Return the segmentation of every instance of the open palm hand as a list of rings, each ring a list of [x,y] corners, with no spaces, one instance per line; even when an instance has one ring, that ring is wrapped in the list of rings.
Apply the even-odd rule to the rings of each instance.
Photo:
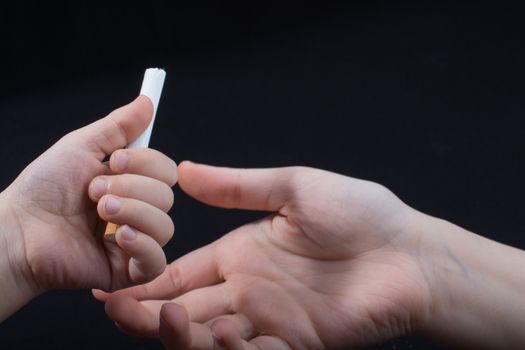
[[[215,206],[270,211],[269,217],[239,228],[212,243],[173,262],[161,276],[152,282],[115,293],[107,299],[106,311],[126,333],[144,336],[160,336],[168,349],[212,349],[218,344],[230,349],[256,348],[271,349],[315,349],[368,344],[406,333],[414,328],[430,297],[424,273],[419,268],[417,214],[381,185],[314,169],[296,168],[246,170],[218,168],[185,162],[180,165],[180,183],[183,190],[197,199]],[[94,292],[99,299],[106,299],[106,294]]]

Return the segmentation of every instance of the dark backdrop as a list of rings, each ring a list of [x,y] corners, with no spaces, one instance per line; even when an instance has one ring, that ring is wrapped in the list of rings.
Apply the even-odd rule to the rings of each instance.
[[[151,145],[179,161],[185,159],[229,166],[256,167],[291,165],[309,165],[385,184],[411,206],[507,244],[525,248],[523,209],[524,112],[524,34],[523,13],[518,2],[396,1],[369,1],[332,2],[200,1],[193,5],[175,2],[145,2],[139,5],[72,1],[60,6],[45,2],[19,1],[0,10],[2,67],[0,90],[0,156],[1,162],[0,185],[7,186],[23,167],[68,131],[92,121],[136,97],[145,67],[164,66],[168,74]],[[42,295],[0,326],[0,349],[49,349],[160,349],[156,341],[131,339],[121,334],[104,315],[103,306],[92,299],[89,292],[57,292]],[[166,248],[171,259],[211,241],[239,225],[262,214],[208,208],[193,201],[176,189],[176,201],[172,213],[177,228],[175,238]],[[386,344],[384,348],[428,348],[432,345],[416,338],[405,338]]]

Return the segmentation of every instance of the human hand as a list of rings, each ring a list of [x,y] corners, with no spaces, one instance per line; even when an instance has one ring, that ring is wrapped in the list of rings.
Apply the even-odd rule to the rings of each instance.
[[[213,349],[216,344],[233,349],[247,348],[280,349],[315,349],[367,345],[417,330],[421,319],[425,317],[431,297],[428,272],[424,268],[422,249],[425,241],[420,226],[424,216],[407,206],[388,190],[377,184],[311,168],[292,168],[245,170],[213,167],[184,162],[179,167],[181,188],[191,196],[205,203],[220,207],[270,211],[271,215],[259,221],[245,225],[227,234],[218,240],[173,262],[160,277],[150,283],[120,291],[111,295],[95,292],[97,298],[106,301],[107,314],[128,334],[160,338],[169,349]]]
[[[97,288],[112,290],[148,281],[163,272],[166,264],[165,256],[161,247],[171,238],[174,228],[170,218],[166,213],[173,203],[173,194],[170,187],[177,181],[177,167],[173,161],[159,152],[151,149],[121,149],[145,130],[151,119],[153,106],[147,97],[141,96],[134,101],[114,111],[106,117],[87,126],[66,135],[27,167],[19,176],[1,195],[3,225],[12,267],[24,282],[36,294],[52,288]],[[99,218],[99,214],[102,219],[122,225],[116,235],[116,243],[103,239],[103,223]],[[108,163],[101,162],[107,155],[112,155]]]

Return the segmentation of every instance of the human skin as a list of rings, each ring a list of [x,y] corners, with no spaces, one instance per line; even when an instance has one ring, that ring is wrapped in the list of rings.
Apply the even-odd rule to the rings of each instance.
[[[415,333],[456,346],[478,348],[524,348],[525,337],[521,329],[525,319],[525,255],[523,251],[488,240],[445,221],[421,213],[409,207],[381,185],[311,168],[249,169],[220,168],[184,162],[179,167],[181,189],[196,199],[213,206],[269,211],[270,215],[264,219],[242,226],[208,245],[177,259],[153,282],[110,294],[94,291],[96,298],[106,301],[106,311],[122,330],[132,335],[160,338],[167,349],[317,349],[366,346],[407,334]]]
[[[177,182],[177,166],[170,158],[152,149],[121,149],[145,130],[151,119],[153,107],[148,97],[139,96],[135,101],[114,111],[104,118],[66,135],[27,167],[8,188],[0,194],[0,273],[2,280],[0,287],[0,322],[33,298],[49,289],[66,288],[99,288],[110,291],[151,280],[165,270],[166,260],[162,247],[173,235],[173,224],[167,213],[174,201],[171,187]],[[101,218],[121,225],[116,234],[116,243],[103,238],[104,225]],[[102,159],[111,154],[109,162],[104,163]]]

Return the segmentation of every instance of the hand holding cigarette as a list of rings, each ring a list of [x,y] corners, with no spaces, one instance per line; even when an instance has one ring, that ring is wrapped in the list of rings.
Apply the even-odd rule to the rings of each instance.
[[[166,74],[164,70],[155,68],[151,68],[146,70],[144,77],[143,83],[141,88],[140,95],[148,97],[151,101],[153,105],[153,114],[152,119],[147,129],[136,139],[127,146],[127,148],[148,148],[150,140],[158,106]],[[118,229],[118,225],[108,221],[104,234],[106,239],[114,241],[116,232]]]
[[[51,288],[96,288],[114,290],[153,279],[163,271],[167,262],[162,247],[172,236],[174,229],[171,218],[166,213],[172,205],[173,195],[171,188],[177,181],[177,167],[174,161],[158,151],[146,148],[122,149],[144,132],[152,120],[154,110],[151,98],[140,96],[132,102],[114,111],[104,118],[66,135],[27,167],[11,185],[0,194],[0,213],[3,224],[0,243],[0,271],[5,278],[0,286],[0,297],[10,303],[0,303],[0,321],[37,295]],[[121,225],[115,234],[116,244],[104,239],[100,218]],[[101,161],[108,155],[112,155],[107,165]]]

